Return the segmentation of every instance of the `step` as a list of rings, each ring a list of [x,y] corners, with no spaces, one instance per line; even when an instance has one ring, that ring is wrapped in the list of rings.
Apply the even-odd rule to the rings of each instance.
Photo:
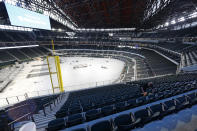
[[[186,62],[187,62],[186,66],[192,65],[191,64],[188,54],[185,54],[186,58]]]
[[[197,62],[197,55],[193,50],[192,54],[196,62]]]
[[[191,59],[191,63],[192,65],[196,63],[196,62],[192,54],[190,52],[189,55]]]

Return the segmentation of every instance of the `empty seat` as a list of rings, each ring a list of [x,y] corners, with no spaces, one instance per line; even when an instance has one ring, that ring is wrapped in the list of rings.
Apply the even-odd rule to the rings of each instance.
[[[187,95],[187,96],[190,103],[192,105],[197,103],[197,99],[196,92],[192,93]]]
[[[60,130],[65,128],[65,122],[63,118],[61,118],[53,120],[48,123],[48,126],[47,130],[49,131],[53,131]]]
[[[94,120],[95,119],[100,117],[101,115],[100,111],[96,110],[98,109],[92,109],[94,110],[87,111],[85,115],[86,117],[86,121]]]
[[[81,111],[83,110],[79,107],[72,107],[68,109],[69,114],[75,114],[83,112]]]
[[[139,121],[141,126],[143,126],[143,125],[151,120],[151,118],[147,109],[142,109],[140,110],[139,110],[134,113],[135,121]]]
[[[126,102],[118,102],[120,103],[116,103],[115,106],[117,112],[119,112],[125,110],[126,110],[125,103]]]
[[[148,98],[151,103],[153,101],[156,100],[155,95],[154,94],[150,94],[149,96],[148,94]]]
[[[173,91],[169,90],[166,90],[164,93],[164,97],[167,98],[171,96],[172,96],[173,92],[172,94]]]
[[[135,124],[136,123],[133,123],[132,119],[130,114],[124,114],[122,115],[121,115],[115,118],[114,121],[115,127],[118,128],[119,131],[128,130],[132,128],[134,128]]]
[[[179,110],[185,108],[189,106],[189,100],[188,102],[185,96],[180,96],[182,97],[179,97],[175,99],[177,108]]]
[[[106,120],[102,121],[101,121],[94,124],[90,127],[90,131],[112,131],[112,127],[110,121]]]
[[[141,105],[147,103],[148,102],[146,98],[146,96],[143,96],[136,99],[136,101],[137,105]]]
[[[82,114],[77,114],[69,116],[68,117],[68,121],[67,119],[66,126],[68,127],[73,126],[79,124],[81,124],[83,121],[84,120]]]
[[[109,105],[111,106],[106,106],[102,108],[101,109],[102,114],[105,116],[110,115],[114,113],[114,109],[113,105]]]
[[[55,118],[61,118],[65,117],[68,113],[67,114],[67,110],[61,110],[57,112],[56,112],[55,116],[57,117]]]
[[[164,92],[158,92],[157,95],[158,98],[160,99],[164,98]]]
[[[155,104],[157,105],[153,105],[149,108],[152,115],[151,116],[153,120],[160,119],[163,117],[163,111],[164,113],[162,104]]]
[[[165,112],[166,115],[172,113],[176,111],[176,107],[175,102],[174,100],[171,100],[164,102],[164,106]]]
[[[136,101],[136,99],[131,99],[127,101],[127,108],[129,108],[137,106]]]

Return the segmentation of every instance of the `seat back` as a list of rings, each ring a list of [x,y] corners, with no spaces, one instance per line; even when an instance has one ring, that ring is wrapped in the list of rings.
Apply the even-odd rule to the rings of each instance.
[[[175,101],[174,100],[170,100],[163,103],[167,106],[167,108],[173,107],[171,106],[175,106]]]
[[[148,110],[146,109],[142,109],[140,110],[139,110],[134,113],[135,119],[140,118],[144,118],[149,116]]]
[[[157,105],[152,105],[150,108],[153,113],[158,112],[163,112],[163,109],[162,104],[155,104]]]
[[[179,104],[180,103],[186,102],[186,100],[185,96],[181,96],[181,97],[176,98],[176,100]]]
[[[101,121],[97,123],[96,122],[93,126],[92,124],[90,131],[111,131],[112,129],[112,127],[110,121],[106,120],[102,121]]]
[[[114,124],[117,126],[122,125],[127,125],[133,122],[132,121],[132,120],[130,115],[128,114],[125,114],[117,116],[114,120]]]
[[[48,123],[48,128],[47,129],[48,131],[59,130],[65,128],[65,123],[64,118],[60,118],[53,120]]]

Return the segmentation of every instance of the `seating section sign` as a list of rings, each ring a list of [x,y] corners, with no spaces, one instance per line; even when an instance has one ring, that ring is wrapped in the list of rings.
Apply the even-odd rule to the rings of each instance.
[[[6,8],[11,24],[11,25],[18,26],[34,28],[41,29],[51,30],[51,28],[49,16],[48,16],[41,14],[28,10],[15,6],[5,3]]]

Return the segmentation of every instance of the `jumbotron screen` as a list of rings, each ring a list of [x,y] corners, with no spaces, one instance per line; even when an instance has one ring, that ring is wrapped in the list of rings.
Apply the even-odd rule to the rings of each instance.
[[[11,25],[26,27],[42,29],[51,30],[50,19],[49,21],[49,16],[47,16],[31,11],[15,6],[5,3],[6,9],[8,13],[9,18],[11,23]]]

